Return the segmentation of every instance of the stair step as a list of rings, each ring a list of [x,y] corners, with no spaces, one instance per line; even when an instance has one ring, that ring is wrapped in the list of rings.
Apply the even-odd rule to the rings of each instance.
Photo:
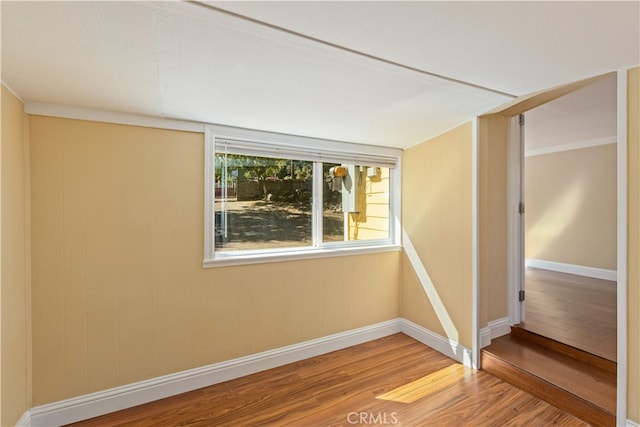
[[[516,325],[511,327],[511,335],[519,337],[538,344],[558,352],[569,356],[605,370],[614,374],[617,372],[617,363],[605,358],[584,351],[543,336],[527,330]]]
[[[523,338],[516,333],[498,338],[482,351],[482,369],[503,380],[595,426],[614,426],[616,406],[616,374],[607,367],[594,365],[592,360],[581,360],[584,355],[568,354],[552,343],[538,342],[536,337]]]

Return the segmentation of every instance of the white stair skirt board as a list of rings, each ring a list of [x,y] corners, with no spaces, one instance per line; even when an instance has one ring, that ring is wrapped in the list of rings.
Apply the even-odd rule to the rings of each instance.
[[[32,408],[21,417],[18,426],[58,426],[91,418],[215,384],[356,345],[401,332],[442,353],[467,366],[471,366],[471,350],[445,338],[403,318],[398,318],[384,322],[252,355],[126,385]]]
[[[511,327],[508,317],[503,318],[488,322],[488,325],[480,330],[480,347],[483,348],[491,344],[491,341],[496,338],[506,335],[510,333]]]
[[[531,259],[527,258],[525,261],[525,266],[529,267],[542,269],[565,273],[589,277],[612,281],[617,281],[617,272],[614,270],[603,269],[577,265],[556,262],[537,259]]]

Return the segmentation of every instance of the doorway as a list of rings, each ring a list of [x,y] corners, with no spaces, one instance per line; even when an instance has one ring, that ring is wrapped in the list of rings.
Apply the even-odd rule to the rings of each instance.
[[[525,139],[521,157],[523,214],[520,222],[522,236],[520,281],[524,293],[520,293],[519,323],[525,329],[610,360],[616,361],[616,333],[617,205],[617,140],[616,77],[612,76],[526,112],[525,124],[520,133]]]

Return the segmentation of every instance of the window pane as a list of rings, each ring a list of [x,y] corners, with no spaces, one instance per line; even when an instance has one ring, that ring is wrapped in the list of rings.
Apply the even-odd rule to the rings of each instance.
[[[344,227],[345,217],[342,208],[342,178],[335,175],[335,168],[341,167],[341,164],[323,163],[323,172],[326,184],[323,189],[323,242],[345,241]]]
[[[389,169],[377,167],[323,163],[323,169],[326,183],[323,194],[323,242],[383,239],[389,238],[389,214],[390,210],[389,199]]]
[[[226,251],[249,250],[308,246],[312,245],[312,162],[251,156],[216,153],[215,161],[215,251]]]

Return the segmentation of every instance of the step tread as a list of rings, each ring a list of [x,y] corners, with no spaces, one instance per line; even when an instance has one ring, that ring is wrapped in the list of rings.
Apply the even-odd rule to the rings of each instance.
[[[591,403],[611,414],[615,414],[616,406],[616,374],[597,367],[540,345],[515,336],[506,335],[491,341],[491,345],[485,348],[484,350],[535,376]]]
[[[617,372],[617,362],[590,353],[546,337],[526,329],[518,325],[511,326],[511,336],[515,336],[527,340],[582,361],[603,369],[614,374]]]

